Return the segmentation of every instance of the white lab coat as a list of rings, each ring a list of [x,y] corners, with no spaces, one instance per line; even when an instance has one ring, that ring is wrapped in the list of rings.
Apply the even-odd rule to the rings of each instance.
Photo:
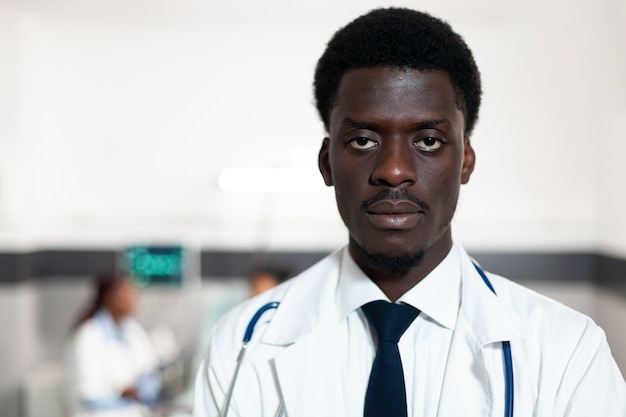
[[[505,388],[501,341],[511,341],[515,381],[515,417],[626,417],[626,384],[612,357],[603,332],[591,319],[564,306],[501,277],[487,274],[498,295],[490,291],[475,269],[468,255],[461,249],[461,305],[450,347],[437,417],[500,417],[504,415]],[[279,308],[265,316],[258,325],[237,379],[229,416],[253,417],[274,417],[283,399],[289,417],[351,416],[345,409],[340,360],[333,352],[332,340],[337,340],[338,321],[335,309],[335,295],[343,249],[332,254],[292,280],[239,306],[228,314],[214,330],[207,354],[196,378],[194,417],[218,417],[232,377],[246,327],[257,309],[269,301],[281,301]]]
[[[136,385],[140,376],[154,373],[158,366],[158,358],[147,334],[140,324],[130,317],[124,318],[120,326],[125,341],[115,339],[103,327],[103,323],[96,317],[88,320],[77,329],[70,342],[67,353],[69,405],[77,415],[84,416],[116,415],[121,417],[145,415],[145,408],[136,403],[113,410],[88,410],[81,406],[82,401],[112,400],[119,398],[123,390]],[[105,316],[105,324],[110,324],[111,316]],[[101,312],[97,314],[109,314]]]

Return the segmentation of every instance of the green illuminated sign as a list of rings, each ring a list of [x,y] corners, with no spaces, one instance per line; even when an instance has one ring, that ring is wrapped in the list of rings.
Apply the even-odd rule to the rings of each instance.
[[[152,284],[181,285],[184,274],[184,252],[181,247],[173,246],[132,246],[123,252],[122,259],[122,267],[128,274],[132,276],[137,285],[144,286]]]

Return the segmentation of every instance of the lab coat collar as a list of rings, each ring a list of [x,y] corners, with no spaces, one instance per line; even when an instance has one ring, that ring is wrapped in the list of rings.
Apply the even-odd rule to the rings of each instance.
[[[340,320],[341,313],[335,308],[337,288],[344,257],[349,257],[346,246],[336,251],[289,283],[284,292],[281,303],[263,337],[263,342],[275,345],[290,345],[310,332],[324,320]],[[522,319],[516,311],[501,298],[506,294],[494,295],[485,284],[476,270],[472,260],[461,245],[455,244],[453,248],[457,252],[461,270],[461,303],[459,318],[466,321],[477,342],[481,345],[508,340],[514,340],[526,337],[527,331]],[[442,322],[448,328],[450,323]]]
[[[111,341],[115,341],[124,344],[128,343],[126,336],[123,329],[125,323],[125,319],[122,319],[121,323],[117,324],[114,320],[110,312],[103,308],[98,310],[94,315],[94,319],[99,325],[106,339]]]
[[[459,310],[461,294],[461,270],[459,260],[459,254],[460,248],[455,243],[449,252],[442,262],[438,265],[423,279],[418,284],[402,295],[398,301],[407,303],[419,309],[422,313],[449,330],[454,330]]]
[[[342,257],[345,247],[336,251],[295,278],[288,281],[279,306],[262,338],[263,343],[275,345],[288,345],[297,341],[303,336],[308,334],[324,319],[331,315],[336,318],[335,297]]]
[[[347,247],[342,253],[340,276],[338,277],[337,300],[338,317],[344,318],[370,301],[379,300],[390,301],[387,297],[359,267],[353,259]]]
[[[503,293],[496,295],[489,289],[476,269],[474,262],[462,247],[460,251],[461,261],[462,293],[459,320],[463,319],[480,345],[484,346],[491,343],[516,340],[527,337],[527,329],[522,319],[512,306],[511,302],[506,303],[504,299],[507,295]],[[497,294],[498,290],[497,280],[501,278],[489,273],[490,280]]]

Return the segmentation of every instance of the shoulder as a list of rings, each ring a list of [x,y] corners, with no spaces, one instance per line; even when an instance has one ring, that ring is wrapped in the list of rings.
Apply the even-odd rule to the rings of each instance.
[[[575,379],[582,376],[581,372],[585,372],[596,358],[601,357],[606,361],[613,362],[604,331],[588,316],[550,298],[500,276],[489,274],[499,298],[514,309],[521,319],[526,330],[526,337],[516,343],[520,354],[526,357],[527,364],[534,363],[538,374],[542,368],[547,369],[541,364],[550,364],[549,368],[553,371],[559,369],[552,375],[577,374]]]
[[[590,410],[590,403],[599,410],[608,404],[613,404],[613,410],[626,410],[626,386],[613,357],[604,332],[590,317],[541,294],[497,275],[489,274],[499,298],[514,308],[522,319],[527,331],[526,338],[510,343],[517,362],[525,364],[523,375],[535,381],[541,381],[541,391],[538,395],[540,404],[550,404],[554,402],[572,410]],[[612,414],[599,412],[604,415]]]
[[[584,333],[588,330],[599,329],[591,318],[555,300],[545,296],[527,287],[502,276],[483,270],[476,262],[472,260],[464,249],[459,245],[463,283],[463,290],[462,303],[467,305],[466,311],[474,322],[492,322],[519,327],[519,332],[509,334],[518,339],[523,338],[525,334],[529,336],[539,336],[551,339],[558,335],[566,335],[570,337]],[[484,282],[485,277],[489,282]],[[481,277],[483,271],[485,276]]]
[[[72,335],[72,339],[76,342],[82,341],[89,340],[102,337],[102,332],[99,328],[98,324],[94,318],[89,318],[79,325],[74,331]]]
[[[462,252],[463,288],[462,308],[470,326],[481,341],[486,342],[497,340],[510,340],[512,348],[515,345],[522,355],[528,355],[527,360],[540,364],[550,361],[562,369],[566,367],[568,359],[582,352],[590,352],[603,349],[607,344],[604,332],[591,318],[563,304],[504,277],[485,271],[486,276],[495,290],[495,294],[487,288],[478,270],[466,253]]]
[[[515,309],[528,325],[536,329],[543,329],[550,332],[578,333],[582,332],[587,328],[596,328],[597,326],[591,318],[553,299],[543,295],[527,287],[495,274],[488,273],[489,278],[492,282],[499,298]]]
[[[95,319],[91,318],[85,321],[74,330],[70,336],[65,347],[66,353],[76,355],[83,358],[86,355],[97,355],[106,344],[106,339],[104,333]]]

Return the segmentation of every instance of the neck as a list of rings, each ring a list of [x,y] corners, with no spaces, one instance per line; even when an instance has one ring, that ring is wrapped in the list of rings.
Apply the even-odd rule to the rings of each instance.
[[[452,242],[451,237],[440,239],[432,245],[421,252],[421,257],[415,265],[405,269],[397,269],[375,265],[369,260],[372,256],[366,256],[363,248],[357,246],[352,240],[349,247],[351,255],[357,264],[362,270],[381,290],[392,302],[396,301],[404,294],[415,286],[443,261],[448,254],[452,246]]]
[[[112,309],[108,308],[106,308],[106,310],[109,314],[116,325],[119,325],[124,316],[125,315],[120,314]]]

